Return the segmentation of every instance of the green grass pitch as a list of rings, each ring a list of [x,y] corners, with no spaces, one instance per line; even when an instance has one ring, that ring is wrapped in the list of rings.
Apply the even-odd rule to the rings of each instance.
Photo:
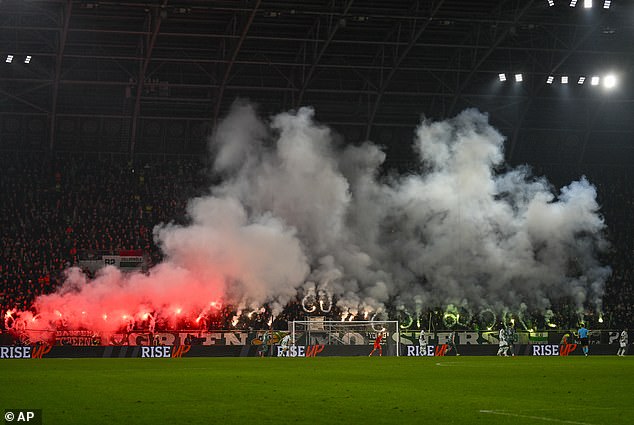
[[[508,358],[463,356],[434,358],[396,357],[263,358],[92,359],[0,360],[0,408],[42,408],[44,425],[98,424],[384,424],[634,424],[634,357],[520,357]]]

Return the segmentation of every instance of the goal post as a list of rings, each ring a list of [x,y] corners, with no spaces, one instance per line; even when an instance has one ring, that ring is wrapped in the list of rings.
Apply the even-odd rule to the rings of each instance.
[[[304,321],[294,321],[290,322],[291,340],[294,345],[307,346],[321,344],[325,345],[350,346],[368,346],[369,352],[378,332],[383,334],[383,355],[400,356],[400,339],[398,321],[337,321],[315,320],[306,320]]]

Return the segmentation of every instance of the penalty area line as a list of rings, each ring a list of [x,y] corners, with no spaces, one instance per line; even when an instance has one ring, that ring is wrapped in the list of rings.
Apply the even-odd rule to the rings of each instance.
[[[553,418],[539,416],[516,414],[502,411],[490,410],[479,410],[480,413],[508,416],[512,417],[525,418],[544,421],[560,423],[579,425],[594,425],[589,423],[583,422],[574,421],[557,419]]]

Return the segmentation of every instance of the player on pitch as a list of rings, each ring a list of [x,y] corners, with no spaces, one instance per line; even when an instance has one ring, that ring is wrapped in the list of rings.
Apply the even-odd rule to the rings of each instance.
[[[586,357],[588,356],[589,340],[588,335],[589,337],[589,331],[582,322],[580,325],[580,329],[578,331],[578,335],[580,343],[583,352]]]
[[[381,343],[383,336],[382,332],[378,332],[376,337],[374,341],[374,344],[373,349],[369,355],[371,357],[378,348],[379,351],[379,356],[382,356],[382,348]]]
[[[424,329],[421,329],[419,336],[419,340],[420,350],[419,352],[421,356],[426,356],[427,354],[427,339],[426,334]]]
[[[627,351],[628,339],[628,331],[629,330],[625,329],[621,332],[619,339],[619,343],[620,347],[618,351],[617,352],[617,356],[625,356]]]
[[[285,356],[288,354],[291,338],[290,332],[289,334],[286,334],[282,339],[280,344],[282,348],[282,355]]]

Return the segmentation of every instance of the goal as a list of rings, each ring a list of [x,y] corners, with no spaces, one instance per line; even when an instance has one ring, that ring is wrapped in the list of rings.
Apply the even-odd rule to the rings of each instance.
[[[291,340],[296,345],[303,345],[307,346],[320,344],[327,345],[371,347],[378,333],[382,333],[383,355],[400,356],[400,340],[398,321],[334,321],[318,320],[324,318],[313,318],[312,320],[300,321],[294,321],[290,322]]]

